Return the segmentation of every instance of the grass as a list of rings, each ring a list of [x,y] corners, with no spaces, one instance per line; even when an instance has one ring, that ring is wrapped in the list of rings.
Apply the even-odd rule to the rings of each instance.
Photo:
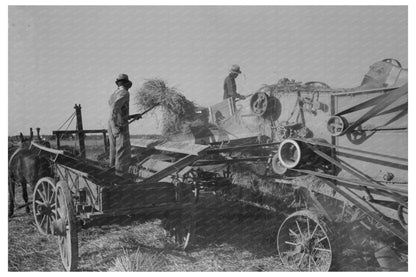
[[[62,271],[63,268],[57,258],[60,254],[54,238],[50,236],[46,237],[41,235],[33,224],[31,215],[26,215],[22,208],[9,223],[8,250],[8,265],[9,271]]]
[[[243,209],[227,202],[220,201],[216,198],[210,199],[202,198],[198,210],[198,218],[196,235],[189,251],[185,252],[176,248],[172,237],[168,237],[161,220],[150,216],[134,218],[119,218],[114,222],[105,222],[79,231],[79,271],[242,271],[252,271],[261,268],[268,270],[282,270],[273,245],[273,232],[257,229],[252,219],[246,218],[247,221],[238,219]],[[23,209],[16,211],[15,216],[9,221],[8,252],[8,271],[63,271],[58,246],[53,236],[42,236],[33,224],[33,214],[28,214]],[[103,151],[99,142],[86,140],[87,154],[92,156]],[[275,222],[269,218],[260,215],[261,226],[275,226]],[[16,194],[16,200],[19,205],[23,202],[19,185]],[[235,230],[239,230],[239,234],[235,235]]]
[[[94,225],[87,229],[81,229],[78,234],[79,242],[79,271],[86,271],[239,271],[289,271],[280,261],[275,247],[277,230],[284,218],[291,212],[282,208],[277,214],[234,202],[222,201],[215,196],[203,195],[198,204],[196,217],[197,219],[195,236],[190,248],[185,252],[176,248],[171,237],[167,236],[160,219],[150,216],[117,218],[115,222],[105,222],[101,225]],[[41,236],[32,223],[32,215],[26,215],[23,209],[16,212],[16,216],[9,223],[9,230],[8,265],[9,271],[63,271],[57,244],[53,236]],[[374,271],[379,270],[372,261],[368,260],[370,249],[357,249],[347,252],[345,248],[339,253],[342,263],[334,270],[351,271]],[[22,201],[18,192],[18,202]]]
[[[114,222],[107,222],[101,225],[95,225],[79,231],[79,271],[246,271],[271,270],[278,271],[283,269],[274,249],[273,234],[276,224],[276,218],[268,217],[262,214],[241,214],[242,207],[207,196],[202,198],[198,208],[196,235],[189,251],[184,252],[175,246],[172,238],[168,236],[160,219],[151,216],[132,218],[119,218]],[[16,216],[9,223],[9,271],[63,271],[58,248],[54,236],[41,236],[32,223],[32,215],[26,215],[24,210],[18,210]],[[18,202],[22,201],[18,192]]]
[[[137,217],[116,218],[113,222],[103,222],[79,231],[79,271],[289,271],[281,263],[275,246],[278,227],[292,211],[285,201],[290,201],[288,193],[285,189],[277,191],[265,186],[257,186],[265,193],[279,195],[282,199],[265,199],[263,196],[257,199],[246,198],[247,201],[264,202],[265,206],[274,201],[277,212],[272,212],[245,205],[235,201],[223,201],[214,195],[202,195],[197,207],[197,228],[190,249],[185,252],[176,248],[172,238],[168,236],[160,219],[149,215]],[[42,236],[33,224],[33,216],[20,209],[8,223],[8,271],[63,271],[58,246],[53,236]],[[358,249],[346,253],[346,249],[342,249],[340,262],[342,262],[336,270],[349,271],[378,270],[373,260],[368,260],[370,255],[363,255],[368,250]],[[87,155],[97,155],[102,149],[98,142],[87,141]],[[17,204],[23,203],[19,185],[16,192]],[[244,192],[251,186],[248,184]],[[245,194],[240,195],[245,199]]]
[[[132,272],[144,272],[148,271],[152,272],[159,271],[163,271],[166,263],[163,254],[149,254],[142,252],[139,247],[132,255],[128,250],[123,250],[123,255],[115,259],[113,267],[109,269],[109,271]]]

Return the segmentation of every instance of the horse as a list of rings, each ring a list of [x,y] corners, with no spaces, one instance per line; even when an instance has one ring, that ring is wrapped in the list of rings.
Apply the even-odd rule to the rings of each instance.
[[[22,187],[22,195],[25,202],[26,212],[30,213],[27,190],[27,184],[29,184],[33,190],[36,183],[40,178],[48,176],[52,178],[53,174],[52,169],[48,160],[32,153],[29,148],[33,135],[29,140],[25,140],[22,133],[20,133],[20,144],[9,146],[9,162],[8,166],[9,180],[9,218],[13,216],[14,212],[15,192],[15,187],[16,183],[20,183]],[[39,135],[38,136],[37,142],[45,146],[50,147],[50,143],[41,139]]]

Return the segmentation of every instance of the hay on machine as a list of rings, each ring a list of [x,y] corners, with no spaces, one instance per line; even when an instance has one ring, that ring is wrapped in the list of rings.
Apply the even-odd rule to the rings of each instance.
[[[163,116],[162,123],[162,134],[167,135],[177,133],[183,131],[184,126],[199,124],[196,118],[196,112],[198,107],[191,101],[189,100],[173,86],[168,86],[165,81],[159,78],[153,78],[145,81],[142,86],[137,92],[136,97],[137,105],[142,109],[148,109],[158,104],[160,104]]]

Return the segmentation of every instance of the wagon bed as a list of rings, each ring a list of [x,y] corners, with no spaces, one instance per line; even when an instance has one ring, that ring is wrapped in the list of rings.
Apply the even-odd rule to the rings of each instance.
[[[97,219],[102,219],[127,215],[151,214],[165,218],[166,226],[180,248],[184,249],[188,246],[194,231],[194,204],[192,187],[177,180],[165,183],[160,180],[183,167],[197,158],[193,155],[188,155],[170,168],[166,168],[147,178],[139,181],[128,178],[117,176],[112,169],[103,168],[88,160],[75,157],[61,150],[51,149],[32,142],[30,148],[33,153],[48,160],[53,168],[54,176],[41,178],[35,186],[33,200],[33,210],[36,224],[40,232],[44,234],[52,234],[58,237],[58,242],[64,267],[68,270],[76,270],[78,257],[78,245],[77,232],[79,226],[85,226]]]

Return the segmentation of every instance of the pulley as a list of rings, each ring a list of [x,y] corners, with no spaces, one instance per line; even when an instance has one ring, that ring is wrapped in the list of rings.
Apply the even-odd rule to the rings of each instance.
[[[348,125],[348,123],[346,119],[341,116],[334,115],[329,118],[327,122],[327,129],[332,136],[338,136],[342,135],[345,130],[347,129]]]
[[[257,92],[251,97],[250,102],[250,106],[253,113],[259,116],[261,116],[265,115],[268,109],[269,103],[269,96],[264,92]]]
[[[287,169],[287,168],[282,165],[279,159],[279,154],[277,153],[273,156],[272,161],[272,166],[273,172],[279,175],[284,175],[286,173]]]
[[[280,165],[288,169],[299,168],[313,168],[321,166],[325,164],[325,162],[320,156],[315,153],[308,143],[299,140],[293,139],[286,139],[280,143],[278,151],[278,156]],[[327,154],[328,150],[328,149],[322,148],[319,149]]]
[[[278,152],[278,157],[281,165],[286,168],[295,168],[300,163],[302,156],[302,152],[304,152],[305,148],[302,144],[292,139],[286,139],[280,144]]]

